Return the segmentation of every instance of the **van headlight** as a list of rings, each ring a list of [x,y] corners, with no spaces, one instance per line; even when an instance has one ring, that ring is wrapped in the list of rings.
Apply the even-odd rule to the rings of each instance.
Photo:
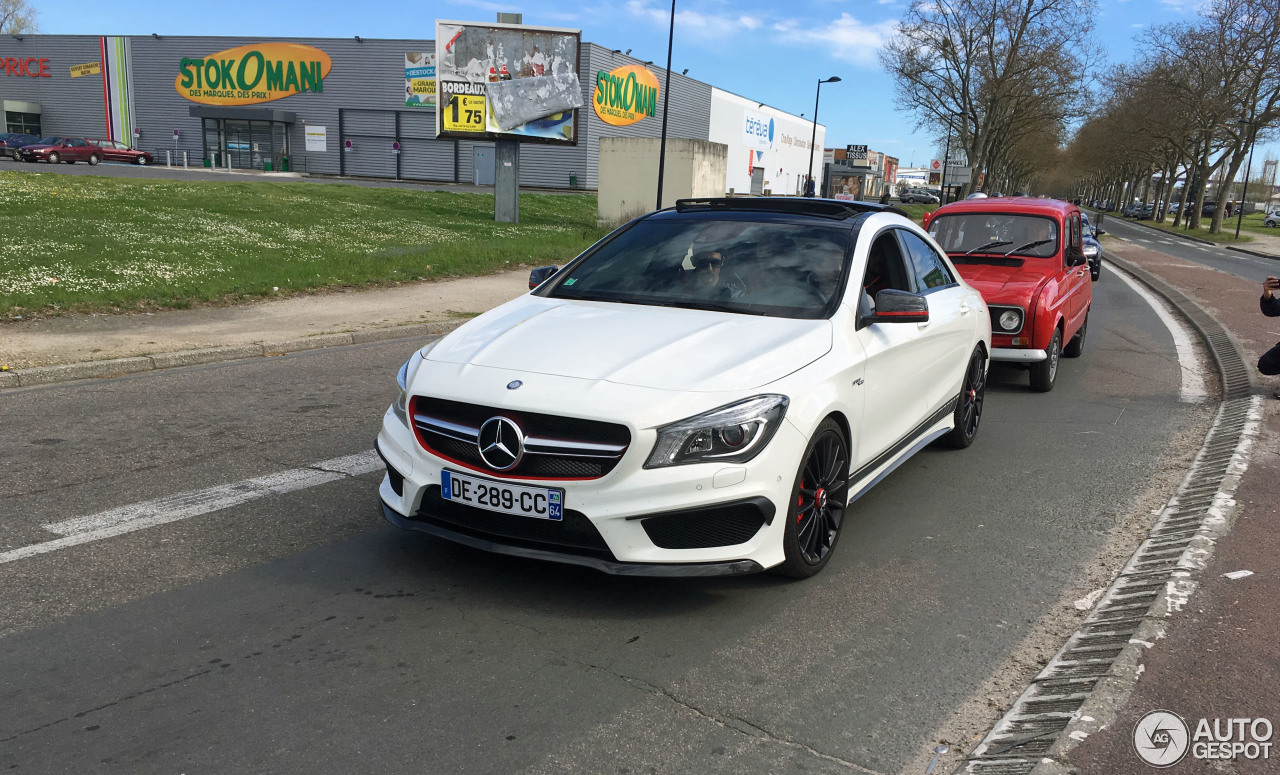
[[[777,430],[785,414],[790,398],[777,394],[766,394],[737,402],[658,428],[658,437],[653,450],[644,467],[651,468],[706,462],[742,463],[751,460],[765,447]]]

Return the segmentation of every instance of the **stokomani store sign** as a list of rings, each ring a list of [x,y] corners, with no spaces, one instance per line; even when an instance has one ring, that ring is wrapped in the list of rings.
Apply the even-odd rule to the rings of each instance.
[[[261,43],[236,47],[198,58],[181,58],[174,85],[178,93],[186,99],[203,104],[230,106],[246,105],[272,101],[306,91],[322,92],[324,78],[331,70],[331,59],[325,52],[311,46],[289,43]]]
[[[592,103],[597,116],[606,123],[615,126],[627,126],[638,122],[646,117],[655,115],[659,84],[656,76],[644,67],[636,65],[627,65],[609,72],[599,71]]]

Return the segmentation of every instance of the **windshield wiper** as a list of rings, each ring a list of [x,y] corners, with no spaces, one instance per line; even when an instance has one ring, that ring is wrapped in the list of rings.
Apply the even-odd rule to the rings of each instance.
[[[976,247],[963,254],[967,256],[979,251],[988,250],[988,249],[1005,245],[1011,244],[1011,241],[995,241]]]
[[[764,316],[766,313],[735,306],[713,302],[707,302],[695,300],[689,300],[684,303],[679,305],[686,308],[713,311],[719,311],[731,313]]]
[[[1007,257],[1013,253],[1053,242],[1053,239],[1044,239],[1036,241],[1030,242],[1011,250],[1003,255]]]

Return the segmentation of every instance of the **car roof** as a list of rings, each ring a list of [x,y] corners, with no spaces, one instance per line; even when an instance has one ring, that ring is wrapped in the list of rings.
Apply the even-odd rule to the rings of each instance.
[[[1020,197],[989,197],[981,199],[962,200],[939,207],[930,214],[930,220],[942,214],[970,212],[993,212],[1016,213],[1032,215],[1060,215],[1064,216],[1079,209],[1074,205],[1063,200]]]
[[[907,213],[890,205],[882,205],[878,203],[804,197],[715,197],[677,200],[674,211],[678,213],[770,213],[782,215],[805,216],[841,221],[858,218],[869,213],[888,212],[910,219]],[[658,212],[671,212],[670,208]]]

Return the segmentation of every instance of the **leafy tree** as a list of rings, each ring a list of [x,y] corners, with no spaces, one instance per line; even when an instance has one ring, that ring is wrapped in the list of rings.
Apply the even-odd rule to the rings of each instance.
[[[14,34],[33,33],[38,31],[38,26],[36,22],[36,11],[24,0],[0,0],[0,34]]]

